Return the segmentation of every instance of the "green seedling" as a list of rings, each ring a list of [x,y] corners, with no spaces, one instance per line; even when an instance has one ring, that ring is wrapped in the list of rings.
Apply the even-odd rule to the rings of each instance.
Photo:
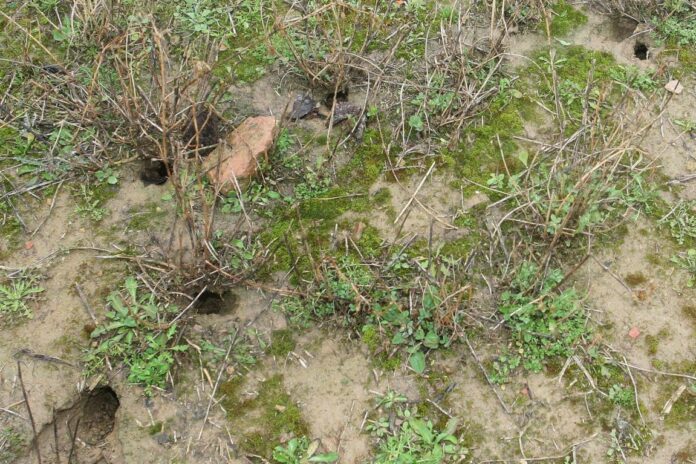
[[[188,346],[175,344],[178,327],[176,322],[169,322],[178,311],[175,306],[159,303],[154,294],[139,289],[137,281],[132,277],[128,277],[125,281],[123,288],[110,293],[107,299],[110,311],[106,313],[106,321],[98,326],[90,336],[99,343],[85,354],[89,372],[94,372],[102,368],[107,358],[112,362],[122,362],[129,370],[128,379],[130,383],[142,385],[145,389],[146,394],[151,395],[155,388],[164,388],[174,362],[174,355],[186,350]]]

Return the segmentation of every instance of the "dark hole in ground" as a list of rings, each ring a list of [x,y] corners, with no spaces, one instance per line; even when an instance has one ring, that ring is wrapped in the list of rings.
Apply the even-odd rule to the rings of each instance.
[[[189,116],[189,120],[183,132],[183,141],[188,150],[192,150],[194,156],[196,149],[201,156],[207,156],[216,146],[220,139],[220,133],[221,119],[214,110],[203,105],[197,105],[191,109]]]
[[[346,85],[344,85],[339,87],[338,91],[334,91],[337,89],[332,89],[325,97],[322,102],[327,108],[331,109],[335,100],[336,103],[340,102],[344,102],[348,100],[349,92],[349,87]]]
[[[77,414],[73,420],[75,424],[73,430],[76,425],[79,418],[78,436],[89,445],[94,445],[104,440],[114,429],[116,412],[121,404],[116,393],[110,386],[104,387],[100,387],[85,395],[82,405],[81,412]]]
[[[160,160],[144,160],[140,172],[140,178],[144,185],[161,185],[167,182],[168,178],[168,174],[166,166],[164,162]]]
[[[232,312],[236,308],[238,300],[237,295],[229,291],[221,292],[206,290],[198,299],[195,306],[199,314],[227,314]]]
[[[635,57],[641,60],[645,60],[647,59],[648,51],[648,47],[645,43],[641,42],[636,42],[634,46],[634,53]]]
[[[190,157],[195,156],[196,152],[202,156],[206,156],[215,149],[220,139],[220,133],[221,119],[214,110],[210,109],[203,105],[199,105],[190,110],[188,120],[181,135],[183,143],[188,151],[186,156]],[[140,173],[140,177],[144,185],[161,185],[167,182],[168,178],[168,173],[165,164],[162,160],[153,159],[144,161]]]

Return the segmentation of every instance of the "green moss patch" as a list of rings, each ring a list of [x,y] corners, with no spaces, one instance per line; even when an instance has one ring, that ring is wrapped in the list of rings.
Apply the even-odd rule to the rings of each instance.
[[[220,393],[225,396],[223,404],[233,425],[243,431],[240,445],[246,452],[270,459],[274,447],[281,441],[281,437],[301,437],[309,434],[308,426],[301,413],[300,409],[285,390],[282,375],[276,375],[259,384],[258,396],[249,400],[242,400],[240,396],[244,380],[240,377],[235,378],[221,385]]]
[[[573,30],[587,23],[588,19],[586,15],[569,4],[565,1],[561,0],[553,6],[552,11],[553,16],[550,26],[550,31],[553,36],[564,36]]]
[[[294,350],[296,346],[292,331],[287,329],[274,330],[271,335],[271,343],[266,352],[267,354],[278,357],[284,357]]]

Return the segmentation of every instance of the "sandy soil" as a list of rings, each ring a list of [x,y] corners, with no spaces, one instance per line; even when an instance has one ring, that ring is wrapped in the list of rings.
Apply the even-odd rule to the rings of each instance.
[[[99,318],[104,314],[104,295],[119,282],[125,263],[99,258],[126,240],[149,248],[168,246],[174,211],[161,198],[168,187],[142,186],[135,171],[122,177],[119,192],[106,206],[110,213],[97,230],[74,214],[74,200],[65,192],[59,192],[54,207],[42,206],[29,228],[48,218],[35,236],[26,239],[31,245],[14,253],[3,263],[4,269],[36,268],[45,291],[34,308],[35,319],[4,330],[0,343],[0,406],[10,413],[0,415],[0,427],[13,426],[32,436],[16,365],[18,359],[45,463],[66,462],[72,452],[78,464],[249,462],[239,453],[238,440],[242,431],[228,428],[225,411],[211,398],[213,384],[198,366],[180,366],[176,387],[146,400],[140,388],[128,385],[123,372],[115,368],[106,379],[116,397],[106,390],[89,393],[96,379],[85,379],[79,367],[83,347],[90,342],[86,334],[92,321],[86,306]],[[420,379],[406,365],[388,374],[375,369],[365,346],[353,336],[320,326],[300,335],[295,350],[284,359],[262,358],[246,390],[253,390],[254,382],[282,372],[286,391],[300,407],[313,438],[319,439],[325,449],[338,450],[343,464],[369,462],[372,441],[363,428],[374,410],[374,397],[391,389],[405,394],[412,401],[424,401],[453,385],[435,406],[460,419],[475,438],[470,449],[475,462],[558,462],[570,452],[582,463],[605,462],[611,424],[598,425],[587,399],[598,393],[577,388],[578,377],[539,374],[519,376],[503,387],[489,385],[465,344],[433,362],[433,382]],[[677,454],[695,440],[696,412],[683,428],[668,427],[660,417],[664,403],[681,379],[657,374],[654,360],[662,360],[667,368],[696,359],[696,326],[684,321],[684,308],[695,303],[693,290],[684,290],[685,275],[666,265],[672,250],[648,221],[639,217],[618,246],[598,252],[573,276],[573,286],[586,293],[593,320],[602,328],[596,335],[634,368],[635,388],[653,437],[644,457],[629,457],[628,463],[675,463]],[[435,241],[453,240],[465,233],[452,225],[455,215],[487,201],[484,195],[468,199],[449,187],[449,178],[435,170],[421,185],[422,175],[398,184],[381,180],[373,188],[391,190],[391,207],[372,212],[368,220],[389,240],[398,232],[393,218],[413,197],[414,201],[403,229],[427,238],[432,228]],[[646,156],[660,166],[665,175],[676,181],[696,171],[696,140],[673,123],[678,118],[696,119],[696,86],[693,79],[685,82],[685,93],[674,97],[640,145]],[[272,302],[282,296],[272,290],[239,288],[227,313],[194,316],[189,333],[219,338],[234,326],[253,330],[263,338],[287,326],[284,316],[274,310]],[[590,13],[590,22],[566,40],[613,54],[619,62],[646,68],[656,67],[657,46],[647,60],[635,59],[631,24],[619,26],[607,18]],[[238,106],[252,113],[281,114],[298,89],[269,75],[250,87],[237,88]],[[157,230],[133,231],[126,227],[131,217],[155,202],[166,212]],[[524,56],[544,42],[537,34],[514,35],[509,54],[512,67],[525,62]],[[486,360],[495,355],[497,347],[472,341],[472,348]],[[675,190],[674,196],[696,200],[696,181]],[[319,132],[325,130],[321,120],[301,121],[302,129]],[[36,462],[30,449],[18,463]],[[657,337],[660,342],[652,352],[646,339]],[[76,417],[83,417],[73,444]],[[636,339],[627,335],[633,327],[641,332]],[[357,214],[341,218],[359,220]],[[85,295],[82,301],[76,283]],[[208,372],[214,382],[217,372]]]

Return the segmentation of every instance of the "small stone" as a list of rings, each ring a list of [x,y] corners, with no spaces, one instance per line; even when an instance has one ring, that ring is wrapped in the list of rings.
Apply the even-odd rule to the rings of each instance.
[[[27,251],[28,250],[32,249],[34,245],[32,241],[27,241],[26,243],[25,241],[24,247]]]
[[[298,95],[293,104],[293,106],[289,117],[293,120],[297,120],[303,118],[311,113],[316,110],[318,106],[315,100],[312,99],[310,95]]]
[[[683,91],[683,87],[680,82],[680,81],[675,79],[668,82],[664,87],[667,91],[677,95],[681,94]]]
[[[276,119],[271,116],[260,116],[246,119],[204,160],[204,168],[211,183],[222,193],[227,193],[235,188],[235,180],[245,179],[253,176],[257,171],[259,164],[259,157],[267,158],[268,152],[272,147],[277,133]]]
[[[159,433],[154,436],[155,441],[160,445],[165,445],[169,443],[170,443],[171,439],[169,435],[165,433]]]
[[[354,241],[359,241],[366,226],[363,222],[358,222],[353,228],[352,233],[352,237]]]
[[[639,336],[641,332],[640,331],[637,327],[633,326],[629,331],[628,334],[630,338],[635,339]]]

